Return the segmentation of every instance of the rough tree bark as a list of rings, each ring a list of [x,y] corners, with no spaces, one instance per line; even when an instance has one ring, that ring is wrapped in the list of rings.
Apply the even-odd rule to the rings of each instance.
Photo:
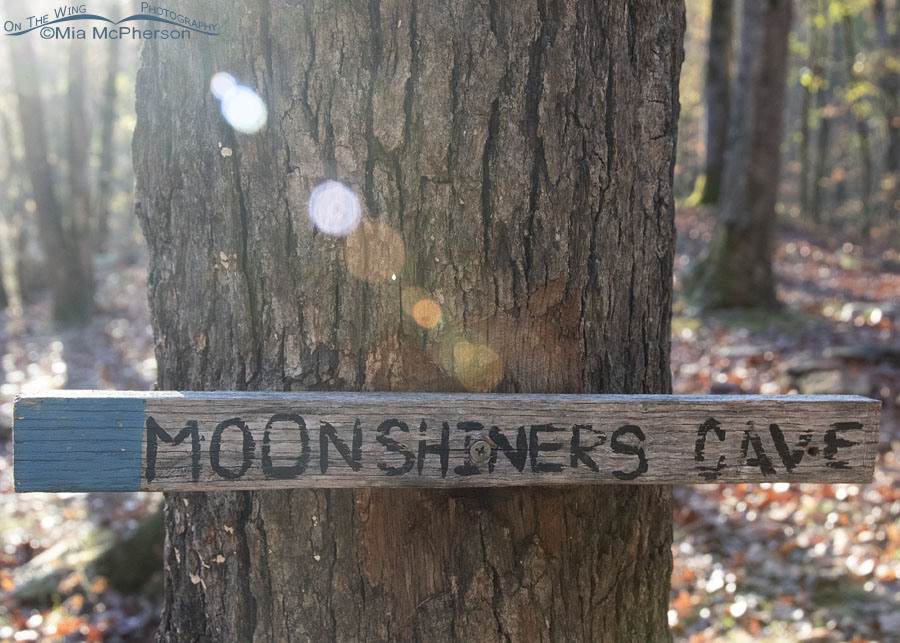
[[[730,100],[730,74],[733,44],[733,0],[712,0],[705,92],[705,99],[707,126],[706,133],[706,158],[703,187],[698,204],[713,204],[718,203],[721,191],[722,174],[724,170]]]
[[[29,37],[7,37],[10,48],[15,89],[24,145],[25,166],[31,183],[37,211],[38,231],[54,295],[54,317],[60,322],[79,322],[86,317],[93,303],[93,285],[90,273],[86,273],[70,223],[64,222],[62,210],[56,197],[52,170],[48,162],[48,147],[44,124],[43,107],[39,89],[40,80]]]
[[[691,299],[705,309],[748,307],[772,308],[777,306],[772,260],[775,220],[775,206],[779,180],[780,152],[791,7],[790,0],[743,3],[740,58],[732,112],[721,207],[707,255],[695,266],[687,284]]]
[[[669,339],[674,227],[672,185],[684,19],[681,1],[606,3],[578,2],[411,1],[227,3],[204,0],[191,8],[230,27],[222,37],[145,45],[137,81],[136,208],[150,249],[150,296],[162,389],[485,390],[535,392],[661,392],[670,390]],[[160,636],[163,641],[668,641],[666,617],[671,558],[671,509],[669,488],[600,486],[469,490],[306,490],[259,493],[168,494],[167,505],[166,599]],[[360,196],[366,221],[347,240],[315,230],[306,213],[311,190],[325,179],[341,180]],[[258,90],[268,108],[268,122],[257,135],[236,134],[221,117],[207,81],[219,70]]]

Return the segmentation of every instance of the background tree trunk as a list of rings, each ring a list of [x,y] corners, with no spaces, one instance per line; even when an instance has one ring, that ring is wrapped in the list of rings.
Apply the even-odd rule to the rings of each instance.
[[[704,308],[756,307],[771,308],[777,305],[772,264],[775,218],[775,206],[779,181],[780,152],[791,5],[789,0],[774,0],[767,2],[743,2],[741,48],[733,111],[731,117],[722,206],[708,254],[695,269],[689,284],[692,299]]]
[[[730,74],[733,44],[733,0],[712,0],[712,9],[710,23],[705,100],[707,124],[706,137],[706,158],[703,189],[699,200],[699,204],[713,204],[718,202],[720,197],[722,176],[724,168],[730,106]]]
[[[878,69],[880,82],[882,109],[884,114],[887,139],[884,164],[885,176],[882,199],[888,204],[886,208],[888,216],[897,216],[900,212],[900,11],[897,0],[894,0],[887,9],[884,0],[873,0],[873,14],[879,51],[879,64]]]
[[[824,188],[828,180],[828,156],[831,125],[833,118],[831,113],[834,109],[830,104],[831,89],[820,89],[816,101],[819,118],[816,141],[816,157],[813,175],[810,218],[817,223],[821,223],[823,219]]]
[[[592,2],[393,2],[217,3],[207,0],[192,9],[230,26],[227,36],[177,43],[146,43],[137,82],[138,125],[135,134],[136,206],[150,249],[150,296],[162,389],[494,390],[504,392],[669,392],[669,342],[674,228],[672,187],[684,18],[682,2],[630,2],[614,10]],[[458,490],[303,490],[261,493],[168,494],[165,604],[161,640],[401,641],[663,641],[669,639],[666,616],[671,565],[671,509],[669,488],[603,486]],[[324,179],[339,179],[361,196],[365,221],[347,240],[316,231],[306,213],[311,190]],[[258,134],[236,135],[222,118],[207,82],[219,70],[258,90],[268,108],[268,122]],[[414,304],[427,298],[440,308],[440,320],[417,315]]]
[[[9,305],[9,300],[6,289],[4,276],[5,270],[2,261],[2,257],[0,257],[0,311],[5,310]]]
[[[802,214],[816,223],[820,223],[821,192],[819,184],[821,178],[819,173],[825,161],[823,157],[827,152],[827,146],[829,122],[824,113],[826,101],[827,83],[825,77],[825,70],[828,52],[827,6],[823,7],[821,0],[816,0],[815,4],[810,8],[808,17],[809,43],[808,61],[809,72],[803,75],[803,94],[801,110],[801,137],[799,155],[801,169],[800,186],[800,201]],[[817,146],[816,158],[812,159],[812,151],[814,136]]]
[[[810,150],[811,144],[811,123],[813,115],[813,101],[812,90],[809,85],[804,85],[800,113],[800,137],[798,153],[800,169],[799,186],[799,196],[801,213],[805,216],[809,214],[811,207],[810,201],[809,180],[811,168]]]
[[[855,126],[860,165],[860,199],[861,205],[859,227],[862,234],[868,237],[872,224],[870,202],[872,179],[872,162],[867,117],[867,109],[855,98],[850,101],[850,115]],[[853,90],[859,83],[863,82],[855,68],[856,50],[853,28],[853,18],[848,8],[844,7],[842,21],[844,56],[848,78],[847,92]]]
[[[96,208],[96,225],[93,241],[94,249],[101,252],[105,250],[109,232],[109,204],[112,180],[113,164],[114,135],[117,118],[116,102],[117,98],[116,80],[118,71],[119,45],[118,39],[109,39],[108,44],[107,74],[104,85],[103,100],[100,118],[101,125],[100,138],[100,158],[98,174]]]
[[[16,144],[9,121],[5,112],[0,109],[0,135],[5,143],[3,153],[6,162],[0,175],[0,197],[6,205],[0,212],[0,222],[4,227],[4,232],[7,236],[7,243],[4,252],[10,252],[10,259],[6,265],[13,267],[10,274],[6,274],[6,267],[0,258],[0,266],[3,270],[3,278],[0,278],[0,303],[5,310],[13,297],[18,304],[22,302],[21,282],[18,270],[22,254],[19,246],[20,226],[14,226],[16,214],[20,217],[23,208],[22,183],[25,179],[17,153]],[[6,289],[6,283],[13,285],[10,289]]]
[[[93,298],[93,286],[90,274],[86,272],[70,229],[63,223],[63,214],[55,194],[52,172],[48,162],[48,150],[37,68],[29,39],[24,37],[8,37],[23,141],[25,165],[31,183],[37,211],[38,231],[45,258],[46,268],[51,277],[54,299],[54,316],[58,321],[75,322],[83,320],[91,307]]]
[[[84,92],[85,84],[84,57],[84,42],[73,40],[69,49],[67,101],[67,165],[69,190],[67,204],[69,214],[68,239],[83,273],[88,282],[93,283],[92,257],[89,226],[90,216],[89,143],[90,139]]]
[[[816,29],[818,48],[814,55],[812,70],[813,81],[816,85],[814,106],[817,119],[816,142],[816,156],[813,168],[809,215],[812,221],[822,223],[823,189],[827,180],[828,167],[827,166],[831,125],[835,108],[831,103],[833,95],[829,60],[830,56],[829,37],[828,6],[827,0],[817,0],[814,12],[816,16],[811,28]],[[824,24],[818,24],[819,15]]]

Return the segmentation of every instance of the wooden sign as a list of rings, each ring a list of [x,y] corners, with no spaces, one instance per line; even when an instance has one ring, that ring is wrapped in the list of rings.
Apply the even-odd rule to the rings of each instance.
[[[64,491],[211,490],[305,487],[417,486],[442,487],[550,484],[756,482],[867,482],[873,474],[881,402],[856,396],[525,395],[513,394],[156,392],[60,391],[17,398],[14,413],[14,470],[16,491]]]

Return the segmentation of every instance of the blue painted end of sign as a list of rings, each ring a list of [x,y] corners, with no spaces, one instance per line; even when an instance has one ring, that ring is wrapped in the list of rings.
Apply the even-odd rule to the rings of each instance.
[[[145,422],[144,400],[140,398],[29,398],[17,402],[14,411],[14,477],[16,492],[43,491],[54,492],[71,491],[138,491],[140,486],[142,436]]]

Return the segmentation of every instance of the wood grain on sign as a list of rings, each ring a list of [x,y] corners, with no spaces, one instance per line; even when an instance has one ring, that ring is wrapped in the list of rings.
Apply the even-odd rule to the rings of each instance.
[[[412,486],[446,487],[545,484],[754,482],[864,482],[872,479],[881,402],[857,396],[525,395],[515,394],[150,392],[60,391],[19,397],[14,409],[14,466],[16,491],[207,490],[307,487]]]

